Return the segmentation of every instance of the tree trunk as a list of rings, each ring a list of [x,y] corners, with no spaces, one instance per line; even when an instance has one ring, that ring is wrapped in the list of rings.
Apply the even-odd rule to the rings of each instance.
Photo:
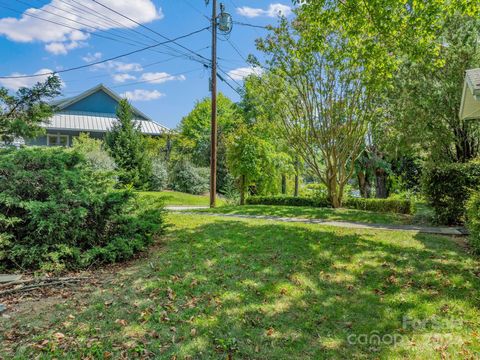
[[[376,198],[387,198],[388,196],[387,181],[387,174],[385,170],[381,168],[377,168],[375,171],[376,181]]]
[[[361,197],[364,198],[370,198],[371,196],[371,187],[369,179],[366,176],[364,172],[358,172],[357,175],[358,183]]]
[[[337,208],[341,207],[342,203],[342,192],[339,188],[338,186],[335,178],[332,178],[329,183],[327,187],[328,187],[328,191],[330,202],[333,208]]]
[[[283,195],[285,195],[287,191],[287,182],[286,175],[282,174],[281,185],[281,191]]]
[[[294,196],[297,197],[299,196],[299,178],[298,174],[299,168],[299,162],[300,161],[296,160],[295,165],[295,181]]]
[[[243,174],[240,178],[240,205],[245,205],[245,190],[246,176],[244,175]]]

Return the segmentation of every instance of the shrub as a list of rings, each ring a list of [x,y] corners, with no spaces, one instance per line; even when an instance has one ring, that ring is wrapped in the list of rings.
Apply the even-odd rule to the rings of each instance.
[[[152,161],[152,172],[151,177],[149,182],[150,186],[150,190],[159,191],[163,190],[167,187],[168,183],[168,175],[167,166],[163,160],[159,158],[153,158]]]
[[[412,214],[414,210],[413,203],[409,200],[387,199],[374,199],[350,198],[344,202],[343,207],[348,208],[387,213],[391,213]],[[273,205],[296,206],[327,207],[331,207],[330,203],[327,198],[317,197],[298,197],[276,196],[255,196],[247,198],[246,203],[252,205]]]
[[[74,138],[73,143],[73,149],[84,155],[87,162],[94,170],[101,171],[114,171],[116,168],[115,162],[113,159],[104,148],[103,141],[89,137],[89,135],[85,133],[81,133],[78,137]]]
[[[480,162],[443,164],[437,165],[426,169],[423,179],[423,187],[427,200],[434,210],[436,222],[444,224],[462,224],[465,220],[465,210],[466,202],[471,191],[480,188]]]
[[[469,238],[469,242],[471,246],[475,253],[480,254],[480,191],[475,191],[467,202],[467,226],[470,233]]]
[[[273,205],[296,206],[300,206],[323,207],[331,207],[330,203],[327,198],[315,197],[304,197],[282,196],[253,196],[246,199],[246,203],[250,205]]]
[[[151,176],[152,166],[150,157],[148,155],[146,142],[144,137],[141,132],[140,124],[133,119],[133,114],[131,106],[126,99],[121,99],[118,105],[117,112],[117,120],[112,127],[106,134],[105,141],[109,153],[114,159],[118,167],[118,177],[121,184],[134,187],[140,189],[148,188],[148,182]]]
[[[93,170],[88,166],[84,156],[76,151],[56,148],[27,148],[15,151],[1,151],[0,159],[0,266],[4,268],[40,269],[48,271],[83,268],[92,264],[122,260],[131,256],[151,243],[154,235],[163,232],[162,207],[152,207],[137,203],[134,193],[130,190],[114,190],[110,174]]]
[[[174,164],[170,172],[170,186],[172,190],[194,194],[202,194],[209,190],[209,173],[208,169],[196,168],[188,160],[180,160]]]
[[[385,199],[369,198],[349,198],[344,202],[343,207],[353,209],[372,211],[376,212],[385,213],[412,214],[414,213],[414,204],[411,200],[407,199],[403,199],[389,198]]]

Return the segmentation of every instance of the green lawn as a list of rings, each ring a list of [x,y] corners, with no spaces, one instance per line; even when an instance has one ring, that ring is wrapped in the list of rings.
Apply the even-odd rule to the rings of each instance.
[[[194,210],[197,212],[209,212],[231,214],[264,215],[269,215],[285,217],[293,217],[345,221],[384,224],[410,224],[414,222],[414,216],[400,214],[386,213],[379,213],[368,211],[349,209],[318,208],[310,207],[284,206],[264,205],[247,205],[243,206],[224,206],[213,209],[206,209]]]
[[[461,359],[478,357],[480,349],[480,326],[478,262],[472,258],[451,238],[413,233],[339,229],[310,224],[277,223],[270,221],[213,217],[173,213],[168,215],[172,225],[156,251],[121,271],[116,271],[112,280],[54,306],[50,305],[42,310],[13,314],[11,319],[0,319],[0,357],[35,358],[150,358],[173,359],[226,359],[230,352],[234,359]],[[13,333],[17,335],[14,342],[2,341]],[[384,339],[377,344],[376,335]],[[42,309],[38,303],[33,309]]]
[[[163,191],[161,192],[139,192],[139,195],[149,197],[154,199],[157,198],[162,199],[166,205],[179,205],[204,206],[209,206],[209,195],[195,195],[184,193],[172,191]],[[222,199],[217,197],[217,205],[223,205],[225,201]]]

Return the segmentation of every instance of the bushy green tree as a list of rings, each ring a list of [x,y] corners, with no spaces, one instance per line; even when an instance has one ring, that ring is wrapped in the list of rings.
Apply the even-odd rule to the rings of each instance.
[[[207,192],[209,188],[209,168],[201,168],[195,167],[189,160],[181,159],[174,163],[170,171],[170,187],[172,190],[194,194],[201,194]]]
[[[94,170],[101,171],[108,171],[113,172],[116,168],[115,162],[105,149],[103,140],[91,138],[87,133],[81,133],[79,136],[74,138],[72,148],[82,154],[83,154],[87,162]]]
[[[122,99],[119,103],[117,110],[117,121],[112,128],[106,135],[105,140],[108,150],[118,167],[119,179],[120,183],[126,185],[132,185],[137,188],[144,188],[148,186],[148,182],[151,176],[152,168],[151,161],[146,150],[146,144],[139,125],[134,121],[133,116],[132,109],[129,103],[126,99]]]
[[[197,167],[206,167],[210,166],[210,156],[211,102],[211,98],[205,98],[195,104],[194,109],[186,116],[181,121],[179,128],[179,137],[175,140],[181,156],[188,158]],[[228,181],[228,170],[226,165],[225,148],[225,139],[228,134],[234,132],[237,126],[243,122],[242,114],[237,105],[221,93],[219,93],[217,99],[217,126],[218,130],[217,137],[217,187],[220,192],[223,192]]]
[[[44,131],[40,125],[44,121],[48,119],[53,114],[53,110],[47,101],[60,94],[61,82],[57,76],[50,76],[45,82],[36,84],[30,88],[21,88],[13,95],[8,92],[4,87],[0,88],[0,140],[5,143],[9,144],[16,138],[31,138],[37,136]]]

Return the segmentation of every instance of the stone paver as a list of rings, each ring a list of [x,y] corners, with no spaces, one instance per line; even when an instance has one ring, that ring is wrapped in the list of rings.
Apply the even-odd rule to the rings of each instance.
[[[20,280],[22,276],[22,275],[3,274],[0,274],[0,284],[3,283],[7,283]]]
[[[372,229],[396,231],[414,231],[420,233],[424,233],[446,235],[453,235],[457,236],[466,235],[467,233],[464,228],[448,227],[436,227],[412,225],[403,225],[375,224],[341,221],[336,221],[320,219],[297,218],[293,217],[285,217],[265,215],[228,214],[201,212],[202,213],[188,212],[182,212],[191,215],[201,215],[223,217],[243,218],[269,220],[293,223],[303,223],[318,224],[330,226],[354,229]],[[182,210],[203,209],[208,207],[176,207],[175,209],[171,208],[168,210]]]
[[[173,206],[165,206],[165,209],[168,210],[172,211],[191,210],[206,209],[210,207],[206,206],[184,206],[177,205]]]

